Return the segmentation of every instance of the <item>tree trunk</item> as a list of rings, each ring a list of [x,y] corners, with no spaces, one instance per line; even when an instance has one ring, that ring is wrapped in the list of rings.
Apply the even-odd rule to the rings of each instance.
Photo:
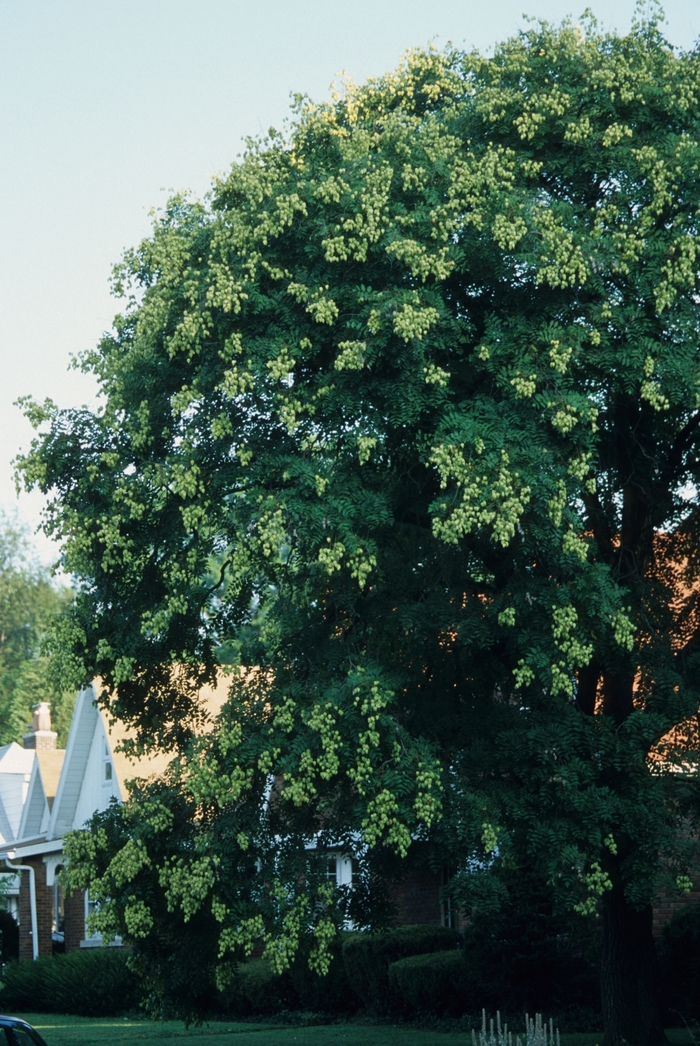
[[[658,1001],[657,957],[652,932],[652,906],[639,910],[632,909],[625,899],[622,884],[613,877],[613,888],[603,896],[603,939],[601,963],[601,981],[602,1009],[606,1046],[656,1046],[667,1041],[662,1025]]]

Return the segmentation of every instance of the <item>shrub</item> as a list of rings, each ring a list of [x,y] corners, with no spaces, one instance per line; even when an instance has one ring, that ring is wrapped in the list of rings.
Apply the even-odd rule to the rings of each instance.
[[[0,1009],[74,1014],[82,1016],[115,1016],[138,1007],[141,993],[138,978],[127,966],[128,953],[116,948],[101,948],[72,952],[67,954],[6,964],[3,974],[3,985],[0,994]]]
[[[40,959],[35,961],[10,962],[4,966],[2,977],[2,987],[0,991],[0,1008],[4,1013],[14,1010],[23,1011],[46,1011],[46,1006],[42,1005],[44,980],[42,973],[45,967],[53,960]]]
[[[298,997],[300,1008],[307,1011],[346,1013],[355,1011],[360,1006],[360,1000],[351,987],[343,958],[343,942],[352,935],[343,932],[330,943],[331,959],[330,967],[326,976],[320,976],[310,969],[308,963],[309,948],[302,946],[290,970],[291,980]]]
[[[447,928],[424,926],[402,926],[377,935],[360,933],[349,935],[343,945],[343,959],[350,986],[368,1009],[378,1014],[387,1014],[400,1004],[400,1000],[391,990],[388,971],[391,964],[409,956],[443,951],[456,950],[461,940],[460,934]]]
[[[528,1012],[544,1012],[555,1015],[561,1027],[571,1027],[572,1023],[596,1021],[600,1004],[599,974],[597,968],[599,928],[594,920],[556,910],[553,904],[551,886],[526,868],[499,873],[508,890],[508,898],[498,912],[474,914],[465,932],[463,953],[470,975],[477,987],[475,1009],[494,1012],[498,1009],[511,1016]]]
[[[400,998],[404,1010],[410,1014],[430,1013],[439,1016],[457,1016],[469,1010],[475,1010],[474,999],[474,985],[469,983],[468,972],[461,951],[454,950],[409,956],[391,964],[388,971],[389,982],[394,995]]]
[[[224,1004],[230,1012],[243,1016],[251,1014],[268,1015],[288,1009],[298,1008],[299,1001],[288,970],[280,975],[273,971],[268,960],[261,958],[254,958],[240,965],[233,981],[224,994]]]
[[[676,913],[669,924],[664,929],[662,937],[662,965],[666,1002],[674,1022],[693,1019],[700,1020],[700,903],[693,903]]]

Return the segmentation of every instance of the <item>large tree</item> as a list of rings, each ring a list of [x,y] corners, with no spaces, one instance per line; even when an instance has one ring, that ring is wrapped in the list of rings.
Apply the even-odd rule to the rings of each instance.
[[[268,953],[284,964],[307,923],[315,924],[317,965],[332,927],[332,898],[313,870],[311,837],[353,845],[368,869],[382,854],[434,847],[458,870],[452,892],[467,907],[479,893],[485,859],[524,861],[542,870],[556,893],[583,915],[603,909],[603,1013],[608,1044],[652,1044],[663,1037],[655,996],[650,907],[661,882],[686,884],[692,845],[681,829],[695,792],[698,638],[700,363],[697,238],[700,209],[700,52],[674,53],[653,21],[635,25],[628,36],[602,35],[594,25],[535,26],[486,57],[449,50],[410,52],[397,71],[317,106],[301,98],[288,132],[253,144],[203,204],[177,196],[157,219],[152,235],[116,269],[115,287],[128,301],[113,330],[83,362],[102,384],[103,406],[97,413],[31,407],[40,434],[22,466],[28,483],[52,494],[46,525],[63,543],[65,568],[80,579],[73,648],[106,685],[103,700],[149,742],[185,752],[168,777],[73,846],[77,878],[99,877],[114,925],[152,949],[170,919],[207,918],[224,959],[266,932]],[[196,739],[196,687],[232,661],[242,666],[217,729]]]

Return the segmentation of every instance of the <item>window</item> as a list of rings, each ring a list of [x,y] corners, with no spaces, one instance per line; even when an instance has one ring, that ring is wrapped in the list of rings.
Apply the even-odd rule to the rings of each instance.
[[[456,928],[456,918],[451,906],[451,901],[449,896],[445,896],[445,892],[451,878],[451,874],[448,865],[443,865],[441,875],[441,900],[440,904],[441,910],[441,926],[449,928]]]
[[[52,913],[52,939],[55,945],[63,942],[64,938],[65,923],[64,914],[64,902],[63,889],[59,881],[58,875],[63,869],[63,865],[58,865],[54,872],[54,879]]]
[[[113,779],[113,765],[109,745],[106,738],[103,743],[103,786],[111,783]]]
[[[91,898],[89,892],[85,892],[85,941],[101,942],[101,934],[90,931],[88,920],[92,914],[96,912],[99,908],[99,902]]]
[[[327,880],[337,886],[352,886],[353,876],[357,875],[357,862],[353,859],[345,855],[338,855],[327,859],[326,876]]]
[[[84,894],[85,900],[85,935],[84,939],[80,941],[80,948],[101,947],[103,944],[102,934],[98,932],[91,932],[88,923],[90,916],[98,910],[100,906],[99,902],[90,897],[89,891]],[[122,937],[116,936],[114,940],[109,942],[110,946],[118,947],[122,946]]]
[[[346,854],[338,854],[327,858],[326,869],[326,879],[334,886],[346,891],[352,888],[353,880],[358,875],[358,865],[355,859]],[[346,920],[344,928],[350,930],[354,928],[351,921]]]
[[[16,1026],[6,1030],[6,1033],[13,1037],[13,1046],[37,1046],[38,1040],[33,1037],[29,1030]]]
[[[45,1046],[43,1041],[33,1029],[26,1028],[16,1025],[5,1024],[0,1027],[0,1046],[41,1046]]]

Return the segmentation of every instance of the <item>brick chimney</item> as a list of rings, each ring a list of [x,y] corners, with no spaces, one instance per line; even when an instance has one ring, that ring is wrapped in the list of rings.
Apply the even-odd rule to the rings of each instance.
[[[40,702],[33,707],[33,720],[30,731],[23,736],[24,749],[43,750],[56,750],[57,733],[51,729],[50,705],[46,702]]]

